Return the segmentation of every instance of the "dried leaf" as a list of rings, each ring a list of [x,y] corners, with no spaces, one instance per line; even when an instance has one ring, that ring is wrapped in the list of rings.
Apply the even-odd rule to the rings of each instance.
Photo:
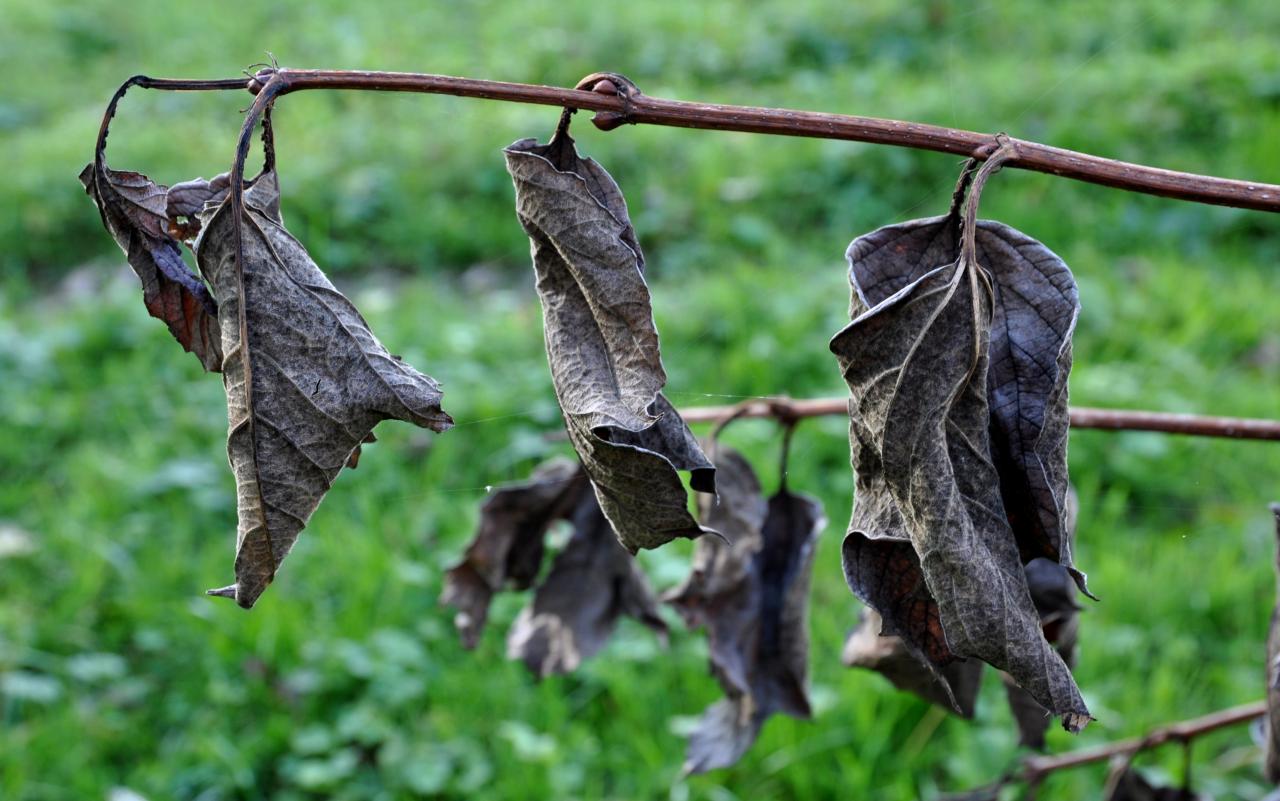
[[[1066,566],[1083,590],[1085,577],[1073,567],[1066,531],[1068,402],[1067,381],[1071,365],[1071,338],[1080,309],[1075,280],[1064,262],[1041,243],[1000,222],[979,220],[975,232],[976,257],[991,281],[992,297],[987,393],[991,417],[991,456],[1000,475],[1003,502],[1025,563],[1040,556]],[[881,304],[937,266],[955,262],[960,254],[961,219],[956,213],[887,226],[853,241],[847,252],[856,314]]]
[[[544,147],[527,138],[505,149],[507,166],[515,185],[517,214],[531,241],[537,289],[543,307],[546,344],[554,385],[570,438],[594,486],[601,507],[628,551],[655,547],[678,537],[697,537],[704,532],[691,515],[677,470],[691,470],[690,485],[698,492],[714,492],[714,470],[677,412],[660,393],[665,381],[648,289],[642,276],[643,258],[620,191],[609,175],[593,160],[580,158],[566,132]]]
[[[842,654],[842,661],[846,666],[863,668],[879,672],[900,690],[910,692],[931,703],[950,709],[966,719],[973,718],[984,665],[977,659],[957,660],[939,669],[940,677],[931,666],[923,663],[898,636],[882,635],[883,621],[875,609],[866,609],[859,624],[846,640]]]
[[[571,520],[575,533],[553,561],[550,572],[536,590],[531,603],[521,611],[507,637],[508,658],[521,660],[539,677],[573,671],[606,643],[622,614],[635,618],[665,639],[668,628],[659,615],[657,599],[633,556],[622,548],[592,493],[581,492]]]
[[[690,738],[684,769],[691,774],[733,765],[755,740],[764,722],[774,711],[805,719],[811,714],[806,691],[808,648],[807,605],[813,554],[818,534],[826,523],[817,500],[782,489],[765,504],[761,500],[759,484],[746,461],[725,447],[716,456],[720,489],[718,502],[707,500],[702,503],[704,519],[726,535],[728,542],[706,537],[695,549],[694,568],[687,582],[667,597],[689,624],[707,626],[712,669],[727,697],[707,708]]]
[[[1073,577],[1062,565],[1044,558],[1037,558],[1026,564],[1025,571],[1032,600],[1037,610],[1045,637],[1071,669],[1075,668],[1080,608],[1076,599],[1077,585]],[[1008,702],[1019,732],[1019,745],[1043,751],[1046,744],[1045,737],[1052,715],[1005,673],[1003,677]],[[1068,542],[1074,547],[1079,500],[1074,488],[1069,487],[1065,507]]]
[[[1069,669],[1075,668],[1079,623],[1079,607],[1075,602],[1076,584],[1067,570],[1060,565],[1047,559],[1039,558],[1027,564],[1025,568],[1032,599],[1040,617],[1042,630],[1047,641],[1052,644]],[[1051,719],[1050,713],[1006,673],[1003,677],[1008,703],[1019,732],[1019,745],[1043,751],[1046,744],[1045,736]]]
[[[554,459],[539,466],[527,481],[498,489],[483,504],[478,529],[462,560],[447,572],[441,601],[458,609],[454,621],[464,646],[469,649],[475,647],[484,628],[492,596],[509,585],[517,589],[527,589],[536,578],[543,558],[545,533],[552,523],[570,513],[586,491],[586,480],[577,463],[566,459]]]
[[[95,161],[84,168],[79,177],[87,193],[97,205],[105,227],[125,254],[129,264],[142,283],[145,305],[151,315],[163,321],[183,348],[196,356],[206,371],[221,371],[222,353],[216,304],[204,282],[187,265],[182,257],[181,246],[166,210],[169,189],[136,172],[118,171],[106,167],[104,155],[100,153]]]
[[[1277,544],[1277,603],[1272,614],[1267,641],[1267,665],[1266,669],[1267,689],[1268,722],[1265,755],[1265,773],[1267,780],[1273,783],[1280,783],[1280,502],[1270,507],[1275,517]]]
[[[244,256],[241,282],[236,263],[236,224],[229,199],[200,213],[203,231],[195,245],[198,263],[218,303],[229,419],[228,456],[236,478],[239,522],[235,566],[236,584],[210,593],[234,598],[242,607],[250,608],[275,575],[275,571],[344,464],[379,421],[395,417],[439,432],[452,426],[451,418],[440,409],[440,386],[386,351],[353,305],[334,288],[280,221],[277,175],[273,169],[262,174],[245,192],[242,222]]]
[[[1196,793],[1187,788],[1179,788],[1155,785],[1149,781],[1137,770],[1133,768],[1129,759],[1121,757],[1113,762],[1111,774],[1108,778],[1104,794],[1105,801],[1212,801],[1211,797],[1203,794]]]
[[[886,634],[899,635],[915,654],[939,669],[961,656],[974,656],[1006,671],[1040,703],[1062,717],[1064,728],[1076,732],[1091,719],[1069,670],[1043,636],[1024,573],[1018,545],[1002,504],[1000,478],[990,456],[987,381],[993,286],[977,262],[972,243],[965,243],[957,260],[933,268],[854,319],[831,343],[851,391],[851,443],[858,501],[843,548],[846,577],[855,594],[883,615]],[[886,248],[893,258],[909,266],[934,258],[929,243],[907,241]],[[988,162],[971,192],[969,215],[975,212],[977,193],[993,165]],[[861,252],[856,240],[850,252]]]

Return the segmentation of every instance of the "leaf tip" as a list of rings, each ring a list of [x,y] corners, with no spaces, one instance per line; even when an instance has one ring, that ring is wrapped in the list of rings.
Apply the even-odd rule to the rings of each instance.
[[[1065,730],[1073,734],[1078,734],[1091,722],[1095,720],[1092,716],[1087,713],[1066,713],[1062,715],[1062,725]]]

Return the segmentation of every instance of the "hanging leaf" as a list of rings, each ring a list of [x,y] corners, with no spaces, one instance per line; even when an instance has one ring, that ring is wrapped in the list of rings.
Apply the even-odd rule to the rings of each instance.
[[[570,438],[594,486],[601,507],[626,549],[653,548],[678,537],[696,537],[705,532],[688,511],[687,496],[676,470],[691,470],[690,485],[698,492],[714,492],[714,470],[677,412],[659,392],[666,382],[648,290],[643,277],[643,258],[619,188],[595,161],[581,159],[564,129],[545,147],[528,138],[506,148],[506,163],[515,185],[517,214],[531,240],[537,290],[543,307],[546,346],[555,389]]]
[[[239,522],[235,566],[236,584],[209,593],[234,598],[242,607],[250,608],[267,585],[338,473],[379,420],[402,419],[439,432],[451,427],[452,421],[440,408],[441,391],[437,383],[388,353],[353,306],[324,276],[298,241],[285,230],[280,217],[277,176],[273,168],[263,173],[245,192],[241,226],[244,250],[242,281],[236,264],[236,224],[229,199],[200,213],[202,232],[195,246],[198,263],[218,303],[229,419],[228,456],[236,478]]]
[[[1032,599],[1039,615],[1044,636],[1071,670],[1075,668],[1079,621],[1079,607],[1075,602],[1076,584],[1067,570],[1060,565],[1047,559],[1039,558],[1027,564],[1025,569]],[[1050,712],[1006,674],[1003,678],[1008,703],[1019,732],[1019,745],[1043,751],[1046,744],[1045,736],[1051,719]]]
[[[846,640],[842,654],[842,662],[847,666],[873,670],[883,675],[898,689],[912,693],[931,703],[947,708],[967,719],[973,718],[984,665],[977,659],[957,660],[936,670],[919,659],[900,637],[880,634],[884,622],[874,609],[866,609],[859,624]]]
[[[1270,506],[1275,518],[1277,545],[1277,556],[1276,560],[1278,599],[1271,618],[1267,643],[1267,665],[1266,669],[1267,689],[1268,722],[1265,755],[1265,775],[1269,782],[1280,784],[1280,502]]]
[[[809,497],[790,493],[785,486],[764,505],[761,500],[759,484],[746,461],[727,448],[721,448],[716,460],[720,487],[719,500],[701,503],[704,519],[726,535],[728,542],[706,537],[697,544],[693,571],[686,583],[667,597],[690,626],[707,626],[712,669],[727,697],[706,709],[690,737],[684,769],[690,774],[733,765],[754,742],[765,720],[776,711],[803,719],[811,715],[806,689],[808,646],[807,606],[813,554],[817,537],[825,523],[820,503]]]
[[[553,561],[550,572],[536,590],[530,604],[521,611],[507,636],[508,658],[522,660],[539,678],[573,671],[605,644],[623,614],[635,618],[658,634],[665,643],[667,627],[659,615],[657,599],[635,559],[621,545],[592,493],[582,491],[571,517],[574,534]]]
[[[163,321],[182,347],[196,356],[206,371],[221,371],[222,353],[216,304],[206,285],[183,261],[180,242],[175,236],[190,233],[189,229],[176,229],[167,213],[168,187],[155,183],[142,173],[113,170],[106,166],[105,156],[100,150],[94,162],[86,166],[78,178],[98,208],[105,227],[125,254],[129,264],[142,283],[145,307],[152,316]]]
[[[1073,276],[1063,261],[1041,243],[1010,227],[991,220],[979,220],[975,232],[975,256],[990,281],[992,295],[987,393],[991,419],[991,456],[1000,477],[1003,502],[1025,563],[1040,556],[1065,565],[1084,591],[1084,575],[1073,567],[1065,517],[1068,482],[1066,451],[1069,424],[1067,382],[1071,366],[1071,339],[1079,312],[1078,294]],[[876,307],[941,264],[955,263],[960,254],[961,219],[957,209],[950,214],[888,226],[854,240],[847,252],[855,313]]]
[[[1104,801],[1212,801],[1210,796],[1193,792],[1189,788],[1161,786],[1150,782],[1137,770],[1131,766],[1131,757],[1114,760],[1104,793]]]
[[[447,572],[441,602],[457,609],[454,621],[464,646],[469,649],[475,647],[484,628],[492,596],[507,586],[522,590],[530,587],[536,578],[543,559],[545,534],[552,523],[570,514],[586,490],[586,480],[577,463],[566,459],[554,459],[539,466],[528,481],[498,489],[483,504],[478,529],[462,560]]]
[[[958,260],[936,266],[854,319],[831,343],[851,391],[851,443],[858,501],[843,548],[846,578],[854,592],[883,616],[886,633],[899,636],[920,657],[939,669],[959,657],[974,656],[1010,673],[1036,700],[1062,718],[1065,729],[1078,731],[1091,719],[1068,668],[1044,638],[1023,571],[1019,547],[1002,504],[1000,478],[990,456],[987,381],[994,287],[977,261],[975,242],[976,204],[982,185],[1001,160],[992,158],[975,179],[964,218],[968,230]],[[891,249],[908,264],[930,258],[930,250],[904,244]]]
[[[1053,645],[1067,666],[1074,670],[1078,637],[1080,607],[1077,602],[1077,585],[1071,575],[1062,565],[1044,558],[1037,558],[1028,563],[1025,568],[1030,594],[1037,611],[1046,640]],[[1008,702],[1019,732],[1019,745],[1043,751],[1046,744],[1045,736],[1051,720],[1050,713],[1005,673],[1003,677]],[[1074,488],[1069,487],[1064,511],[1068,535],[1067,542],[1074,548],[1079,501]]]

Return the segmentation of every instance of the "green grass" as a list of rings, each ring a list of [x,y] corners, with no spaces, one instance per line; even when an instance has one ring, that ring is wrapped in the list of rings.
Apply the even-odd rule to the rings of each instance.
[[[909,798],[979,785],[999,775],[1018,754],[1000,688],[989,676],[976,723],[943,719],[873,675],[842,669],[837,654],[858,610],[839,573],[839,540],[853,500],[843,421],[809,420],[796,433],[790,482],[825,501],[829,521],[815,567],[812,624],[813,723],[776,719],[737,768],[682,780],[683,728],[717,694],[702,637],[674,624],[668,650],[634,624],[576,675],[538,683],[504,657],[503,633],[524,599],[504,595],[480,649],[463,652],[437,599],[442,574],[468,539],[485,487],[521,478],[543,457],[562,450],[526,253],[498,149],[516,138],[550,133],[556,110],[440,98],[305,94],[282,99],[276,118],[287,222],[358,303],[391,349],[444,382],[446,407],[462,425],[442,436],[385,424],[358,469],[340,477],[272,587],[251,614],[199,594],[230,578],[235,521],[221,386],[144,314],[136,285],[73,177],[89,156],[102,105],[129,74],[229,76],[272,49],[285,65],[409,69],[565,85],[596,69],[619,69],[653,95],[875,114],[1014,134],[1163,166],[1280,182],[1280,6],[1257,0],[1223,10],[1215,3],[945,4],[795,2],[742,11],[736,4],[449,4],[354,7],[340,2],[250,4],[233,15],[213,6],[1,3],[0,62],[8,81],[0,106],[0,143],[9,157],[0,208],[0,524],[25,531],[33,551],[0,558],[0,798],[97,799],[124,785],[152,799],[641,798]],[[949,157],[861,145],[642,128],[603,134],[577,120],[579,143],[622,183],[648,255],[671,398],[679,405],[731,402],[738,396],[839,394],[845,390],[825,343],[847,318],[843,249],[851,237],[891,221],[941,212],[959,163]],[[1266,503],[1279,497],[1280,451],[1274,445],[1083,431],[1071,435],[1071,467],[1082,501],[1078,560],[1102,600],[1085,615],[1078,678],[1099,721],[1080,738],[1051,733],[1058,752],[1262,696],[1262,643],[1273,596],[1274,539]],[[1280,239],[1272,216],[1163,201],[1010,170],[993,179],[983,210],[1041,239],[1074,267],[1084,299],[1071,395],[1077,404],[1273,417],[1280,408]],[[111,162],[169,182],[224,170],[246,98],[134,92],[113,127]],[[1261,798],[1257,753],[1242,728],[1195,747],[1197,783],[1221,797]],[[776,429],[758,420],[728,430],[775,486]],[[640,557],[657,585],[679,582],[691,547],[683,542]],[[1102,768],[1055,776],[1042,798],[1094,797]],[[1142,759],[1176,775],[1180,756],[1171,750]]]

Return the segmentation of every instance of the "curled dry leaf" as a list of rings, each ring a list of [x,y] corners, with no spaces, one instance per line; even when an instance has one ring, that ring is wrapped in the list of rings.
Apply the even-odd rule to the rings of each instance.
[[[570,513],[584,493],[586,481],[577,463],[567,459],[554,459],[539,466],[527,481],[498,489],[484,501],[477,531],[462,560],[447,572],[441,602],[457,609],[454,621],[464,646],[469,649],[475,647],[484,628],[492,596],[509,585],[517,589],[527,589],[536,578],[543,559],[545,536],[550,525]]]
[[[843,549],[846,579],[855,593],[884,617],[885,633],[896,635],[920,658],[938,670],[959,657],[973,656],[1006,671],[1041,704],[1061,717],[1066,729],[1077,732],[1091,719],[1068,668],[1044,638],[1023,570],[1020,548],[1003,506],[1000,477],[991,455],[987,385],[994,285],[978,261],[973,239],[965,239],[955,260],[938,263],[859,315],[830,342],[850,389],[851,446],[858,500]],[[898,239],[882,230],[867,236],[907,270],[939,257],[928,240]],[[965,215],[970,232],[975,231],[976,201],[983,182],[999,162],[993,158],[978,175]],[[856,267],[850,270],[858,306],[867,304]],[[865,258],[862,239],[850,245],[851,264]],[[1068,550],[1063,538],[1058,553]]]
[[[975,254],[991,284],[991,314],[987,392],[990,415],[990,454],[1000,477],[1001,495],[1024,563],[1041,556],[1064,565],[1084,590],[1084,575],[1073,567],[1065,512],[1068,494],[1067,437],[1069,424],[1067,382],[1071,364],[1071,340],[1080,308],[1075,280],[1065,263],[1043,244],[998,221],[978,220],[975,231]],[[955,262],[960,255],[961,221],[958,213],[890,225],[854,240],[847,252],[855,316],[879,305],[938,266]]]
[[[166,210],[170,189],[154,182],[141,173],[113,170],[106,166],[104,154],[100,152],[94,162],[86,166],[78,178],[97,206],[105,227],[125,254],[129,264],[142,283],[145,306],[151,315],[163,321],[182,347],[196,356],[206,371],[218,372],[221,368],[222,352],[216,304],[204,281],[190,269],[182,257],[180,239],[192,233],[191,228],[178,228]]]
[[[691,577],[667,597],[690,626],[704,625],[708,631],[712,669],[727,697],[707,708],[690,737],[685,764],[685,772],[698,773],[734,764],[754,742],[764,722],[774,711],[805,719],[811,714],[806,690],[808,647],[808,593],[814,548],[825,521],[818,501],[782,489],[765,504],[758,481],[743,457],[722,446],[717,454],[719,499],[701,502],[704,520],[726,536],[727,542],[708,537],[697,543]]]
[[[967,719],[973,716],[984,665],[980,660],[959,660],[935,670],[917,658],[900,637],[881,634],[884,622],[874,609],[866,609],[860,622],[845,643],[841,661],[848,666],[870,669],[881,673],[899,689],[913,693],[928,701],[951,709]],[[1037,610],[1046,639],[1052,644],[1069,667],[1074,667],[1078,626],[1079,607],[1075,599],[1077,585],[1061,565],[1039,557],[1026,564],[1025,571],[1032,600]],[[1019,745],[1043,750],[1050,714],[1032,696],[1003,674],[1007,699],[1019,731]],[[1069,538],[1073,543],[1078,504],[1076,493],[1071,489],[1068,494],[1066,513]]]
[[[1055,649],[1069,668],[1074,669],[1076,663],[1080,607],[1077,601],[1077,585],[1072,575],[1060,564],[1044,558],[1036,558],[1025,566],[1028,585],[1046,639]],[[1008,702],[1019,732],[1019,745],[1043,751],[1046,744],[1045,736],[1051,720],[1050,713],[1005,673],[1003,678]],[[1079,502],[1075,489],[1068,486],[1065,513],[1068,543],[1074,548]]]
[[[666,626],[657,613],[657,600],[634,558],[622,547],[601,511],[584,472],[576,462],[557,458],[538,467],[528,481],[498,490],[484,503],[478,530],[462,561],[448,571],[441,601],[456,608],[455,624],[466,648],[475,647],[485,624],[492,596],[505,588],[527,589],[533,585],[542,566],[547,530],[557,520],[568,520],[575,530],[508,634],[508,657],[521,660],[539,677],[572,671],[604,645],[622,614],[634,617],[665,638]]]
[[[1057,563],[1044,558],[1037,558],[1028,563],[1025,569],[1032,599],[1039,615],[1045,638],[1055,649],[1069,668],[1075,668],[1079,623],[1079,607],[1075,601],[1077,585],[1067,570]],[[1050,712],[1005,673],[1003,677],[1008,702],[1019,732],[1019,745],[1043,751],[1046,744],[1045,736],[1051,719]]]
[[[1277,572],[1278,600],[1271,618],[1267,642],[1267,664],[1266,669],[1268,714],[1264,769],[1268,781],[1280,784],[1280,502],[1270,507],[1275,517],[1277,545],[1277,557],[1276,568]]]
[[[653,548],[678,537],[697,537],[704,532],[688,510],[687,495],[676,470],[691,470],[690,485],[699,492],[714,492],[714,470],[677,412],[660,393],[665,381],[648,289],[643,278],[643,258],[620,189],[594,160],[580,158],[568,133],[562,131],[545,147],[528,138],[505,149],[507,167],[515,184],[517,215],[531,240],[537,290],[543,307],[546,346],[555,389],[570,438],[594,486],[601,507],[626,549]]]
[[[253,606],[341,469],[379,421],[393,417],[439,432],[453,424],[440,407],[441,392],[437,383],[386,351],[353,305],[333,287],[296,239],[287,232],[279,215],[279,189],[274,168],[260,175],[244,192],[242,272],[236,269],[236,227],[230,199],[203,209],[199,216],[203,229],[195,245],[197,260],[218,304],[229,425],[228,455],[237,482],[238,527],[234,585],[210,593],[234,598],[243,608]]]
[[[592,492],[580,491],[571,521],[575,533],[554,560],[548,574],[535,591],[531,602],[520,612],[507,636],[507,657],[522,660],[537,677],[571,672],[603,647],[623,614],[632,617],[654,631],[665,642],[667,627],[659,615],[657,599],[634,557],[620,545]]]
[[[927,701],[949,709],[967,719],[973,717],[984,666],[978,659],[962,659],[933,670],[916,656],[900,637],[881,634],[884,622],[874,609],[866,609],[858,625],[846,640],[842,653],[842,662],[847,666],[869,669],[881,673],[898,689],[912,693]]]

